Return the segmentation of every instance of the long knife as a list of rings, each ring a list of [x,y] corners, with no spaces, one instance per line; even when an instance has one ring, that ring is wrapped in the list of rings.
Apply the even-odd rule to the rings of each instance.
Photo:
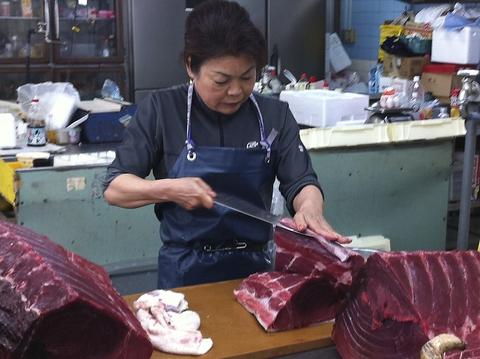
[[[220,206],[251,217],[264,222],[271,224],[274,228],[278,226],[283,229],[305,236],[315,238],[313,235],[305,232],[301,232],[294,229],[281,223],[282,216],[274,215],[264,209],[257,206],[253,205],[249,202],[245,200],[232,195],[227,194],[223,193],[217,193],[215,198],[214,203]]]
[[[300,232],[280,222],[282,218],[281,216],[274,215],[262,208],[260,208],[242,199],[232,195],[217,192],[214,202],[215,204],[234,211],[243,214],[270,224],[275,228],[277,226],[281,228],[292,232],[302,236],[313,238],[317,238],[316,236],[307,232]],[[350,257],[349,253],[339,249],[344,247],[338,242],[325,240],[324,245],[329,245],[331,250],[337,256],[341,262],[345,262]],[[376,251],[368,250],[372,253],[368,253],[359,248],[350,247],[349,249],[358,252],[363,256],[366,257]]]

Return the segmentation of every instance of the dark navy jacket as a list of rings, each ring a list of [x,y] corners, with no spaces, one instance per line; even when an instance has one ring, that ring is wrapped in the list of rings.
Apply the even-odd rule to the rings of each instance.
[[[170,88],[154,92],[139,104],[138,110],[125,133],[123,143],[116,148],[116,158],[108,169],[106,179],[106,186],[119,174],[129,173],[145,179],[153,169],[155,179],[166,178],[185,145],[186,133],[186,121],[187,85],[180,85]],[[272,145],[272,158],[276,175],[280,182],[280,191],[285,198],[290,213],[294,213],[292,203],[295,196],[304,186],[312,184],[320,188],[308,154],[300,139],[298,126],[287,104],[271,97],[255,94],[264,120],[266,136],[274,128],[279,132]],[[257,113],[252,102],[248,100],[233,115],[225,115],[209,109],[198,96],[194,95],[192,107],[192,138],[197,146],[254,147],[259,143],[260,137]],[[271,201],[271,189],[266,189],[262,196],[266,202]],[[156,205],[157,216],[161,219],[161,206]]]

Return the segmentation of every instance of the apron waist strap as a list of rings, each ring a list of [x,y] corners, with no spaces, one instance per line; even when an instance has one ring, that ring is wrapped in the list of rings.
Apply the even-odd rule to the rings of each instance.
[[[224,251],[231,251],[235,250],[248,251],[264,251],[267,247],[267,242],[257,242],[245,240],[237,239],[232,240],[227,240],[220,243],[214,243],[206,241],[196,241],[189,243],[180,243],[176,242],[168,243],[164,243],[164,246],[169,247],[192,248],[190,249],[202,250],[207,252]]]

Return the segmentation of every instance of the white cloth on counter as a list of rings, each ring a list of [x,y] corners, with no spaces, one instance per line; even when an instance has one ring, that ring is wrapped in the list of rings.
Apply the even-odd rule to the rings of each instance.
[[[188,309],[188,303],[185,299],[184,294],[167,290],[154,290],[139,297],[133,304],[137,318],[146,332],[153,346],[160,351],[176,354],[195,355],[202,355],[209,351],[213,345],[213,341],[209,338],[203,338],[202,334],[199,330],[201,322],[199,315],[195,312]]]

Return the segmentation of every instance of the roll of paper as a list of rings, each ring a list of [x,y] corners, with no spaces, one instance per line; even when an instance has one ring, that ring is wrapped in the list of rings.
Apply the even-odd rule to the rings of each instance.
[[[8,148],[15,147],[16,145],[15,117],[10,113],[0,113],[0,148]]]

